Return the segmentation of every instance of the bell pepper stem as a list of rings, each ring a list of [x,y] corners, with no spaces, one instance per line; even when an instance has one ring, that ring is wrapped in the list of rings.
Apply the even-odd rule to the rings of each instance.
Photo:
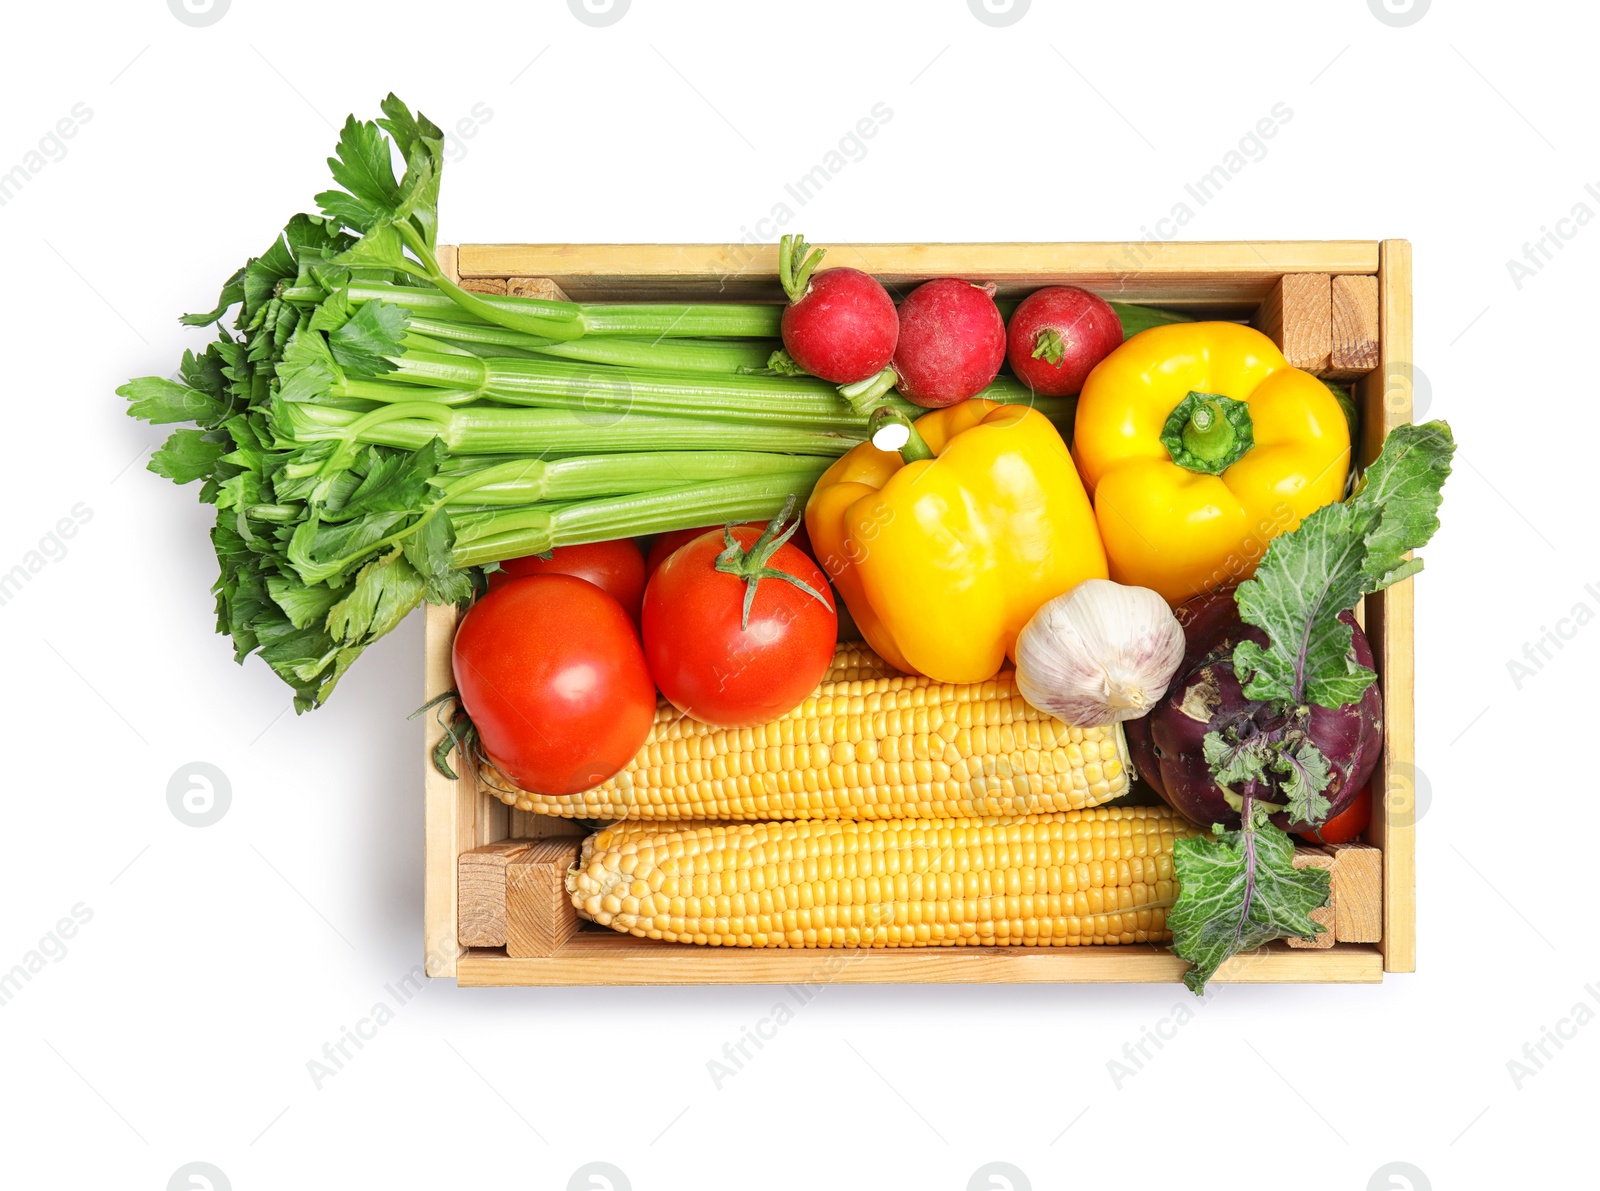
[[[902,412],[885,406],[875,411],[869,421],[869,434],[874,446],[881,450],[898,452],[906,464],[936,458],[934,453],[909,419]]]
[[[1163,428],[1161,439],[1174,462],[1187,469],[1201,474],[1220,474],[1254,446],[1253,428],[1247,404],[1219,395],[1191,391],[1170,414]]]

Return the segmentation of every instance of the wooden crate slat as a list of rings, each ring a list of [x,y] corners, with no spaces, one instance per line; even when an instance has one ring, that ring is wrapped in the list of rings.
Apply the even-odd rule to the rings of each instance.
[[[531,843],[505,870],[506,951],[508,956],[518,959],[552,956],[577,933],[579,922],[575,908],[566,890],[565,880],[567,871],[577,861],[582,841],[575,837],[551,837]]]
[[[1288,274],[1278,280],[1260,306],[1251,323],[1274,341],[1292,366],[1321,375],[1330,367],[1332,348],[1332,322],[1331,291],[1333,279],[1328,273]]]
[[[1385,716],[1385,749],[1374,783],[1373,820],[1366,839],[1383,850],[1383,919],[1381,948],[1386,972],[1415,971],[1415,822],[1413,805],[1386,797],[1400,776],[1409,782],[1415,763],[1414,676],[1414,579],[1406,579],[1367,601],[1370,637],[1383,685]],[[1360,383],[1365,426],[1362,456],[1364,463],[1374,459],[1388,430],[1411,421],[1412,337],[1412,250],[1407,240],[1385,240],[1381,245],[1378,275],[1380,306],[1380,366]]]
[[[743,984],[992,983],[1177,982],[1189,966],[1164,949],[1148,945],[1068,948],[897,948],[838,950],[711,948],[638,939],[608,931],[583,930],[548,959],[513,959],[497,952],[471,951],[458,962],[457,979],[462,987],[513,985]],[[1229,960],[1214,979],[1222,983],[1377,983],[1382,979],[1382,957],[1374,946],[1339,944],[1329,950],[1297,951],[1277,945]]]
[[[423,758],[425,815],[424,862],[424,935],[425,969],[430,976],[456,975],[457,931],[457,856],[477,845],[475,815],[477,800],[461,781],[450,781],[431,765],[431,751],[443,735],[443,729],[433,717],[425,717]],[[425,669],[425,702],[453,685],[450,664],[450,644],[453,639],[457,613],[454,606],[426,606],[424,615]],[[473,812],[474,819],[463,829],[462,813]]]
[[[1329,380],[1354,380],[1379,366],[1380,358],[1379,335],[1379,288],[1376,276],[1341,276],[1330,280],[1330,313],[1331,347],[1330,362],[1324,374]]]
[[[1381,850],[1373,845],[1358,842],[1334,846],[1326,850],[1332,862],[1333,905],[1336,936],[1341,942],[1380,943],[1383,937],[1383,856]]]
[[[1368,240],[1195,243],[838,244],[831,246],[830,262],[864,269],[894,287],[937,276],[961,276],[996,282],[1003,296],[1013,296],[1044,284],[1071,282],[1111,297],[1196,308],[1223,307],[1242,312],[1256,308],[1283,273],[1376,273],[1378,245]],[[467,245],[459,250],[463,276],[490,278],[530,276],[551,278],[575,300],[671,300],[697,296],[709,300],[779,300],[776,245],[715,244]]]
[[[507,867],[531,847],[528,840],[509,839],[463,852],[459,857],[457,869],[457,940],[462,947],[504,947],[507,941]]]

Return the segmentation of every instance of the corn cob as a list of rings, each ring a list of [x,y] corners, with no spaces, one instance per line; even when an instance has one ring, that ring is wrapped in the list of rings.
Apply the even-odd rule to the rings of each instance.
[[[877,678],[891,678],[901,673],[863,642],[841,642],[837,645],[833,662],[822,680],[823,683],[860,681]]]
[[[1176,895],[1172,858],[1174,841],[1196,830],[1164,808],[1118,807],[1023,817],[880,822],[820,821],[677,825],[632,823],[614,825],[586,838],[578,865],[568,871],[567,889],[581,916],[635,936],[711,945],[754,947],[889,947],[969,945],[1081,946],[1166,941],[1165,916]]]
[[[748,820],[763,819],[929,819],[1034,814],[1092,807],[1121,795],[1128,787],[1126,748],[1120,724],[1083,730],[1028,707],[1015,688],[1013,671],[982,684],[949,685],[909,676],[824,683],[794,711],[766,726],[728,730],[707,727],[663,704],[644,748],[615,779],[571,797],[547,797],[515,789],[502,774],[488,774],[484,784],[511,806],[547,815],[596,819]]]

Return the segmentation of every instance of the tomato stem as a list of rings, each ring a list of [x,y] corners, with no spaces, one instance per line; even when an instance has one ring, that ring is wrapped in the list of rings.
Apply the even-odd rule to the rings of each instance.
[[[786,500],[782,510],[767,526],[761,535],[747,550],[734,536],[731,525],[724,528],[724,549],[713,564],[718,572],[734,575],[744,581],[745,589],[742,612],[741,631],[747,630],[756,589],[762,578],[785,580],[820,602],[832,612],[832,605],[822,594],[799,577],[781,569],[767,565],[772,556],[796,533],[803,520],[798,515],[786,530],[781,527],[793,513],[796,500],[791,493]]]

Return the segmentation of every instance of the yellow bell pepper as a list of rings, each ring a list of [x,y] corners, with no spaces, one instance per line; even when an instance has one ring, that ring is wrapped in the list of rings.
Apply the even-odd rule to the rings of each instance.
[[[1105,358],[1084,382],[1076,413],[1073,454],[1092,497],[1113,580],[1156,590],[1174,605],[1209,589],[1249,578],[1272,538],[1296,527],[1304,516],[1342,496],[1350,460],[1349,426],[1336,398],[1317,377],[1292,367],[1268,337],[1248,327],[1224,321],[1161,325],[1135,335]]]
[[[904,416],[880,410],[876,422],[896,421],[910,436],[898,453],[864,443],[843,456],[820,478],[806,509],[807,530],[819,558],[869,644],[896,668],[949,683],[982,682],[998,672],[1022,628],[1042,604],[1085,579],[1107,577],[1106,559],[1088,499],[1063,439],[1045,416],[1029,408],[974,399],[920,416],[913,431]]]

